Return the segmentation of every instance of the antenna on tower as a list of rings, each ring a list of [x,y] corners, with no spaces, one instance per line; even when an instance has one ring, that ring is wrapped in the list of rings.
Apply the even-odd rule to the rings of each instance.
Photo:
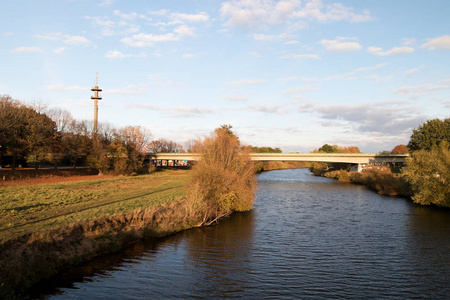
[[[94,136],[94,140],[98,139],[97,138],[98,120],[98,100],[99,100],[103,99],[99,96],[99,92],[100,92],[103,90],[98,87],[98,70],[96,73],[96,86],[90,90],[94,92],[94,96],[91,96],[91,99],[94,100],[94,130],[93,134]]]

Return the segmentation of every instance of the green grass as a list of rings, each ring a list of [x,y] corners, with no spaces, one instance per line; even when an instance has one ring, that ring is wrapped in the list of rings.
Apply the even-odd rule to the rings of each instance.
[[[121,177],[110,179],[48,184],[4,187],[0,189],[0,242],[29,233],[42,231],[68,225],[79,221],[88,220],[103,216],[132,211],[136,209],[143,209],[162,204],[167,203],[184,195],[187,171],[175,171],[168,170],[148,175],[129,177]]]

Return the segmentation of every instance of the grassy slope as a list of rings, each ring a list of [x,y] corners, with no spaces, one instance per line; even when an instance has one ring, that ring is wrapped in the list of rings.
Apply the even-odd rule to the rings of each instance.
[[[0,189],[0,243],[25,234],[43,231],[102,216],[132,211],[136,209],[143,209],[161,204],[167,203],[174,199],[178,198],[184,194],[184,185],[187,178],[187,171],[172,171],[166,170],[149,175],[130,177],[120,177],[112,179],[49,184],[4,187]]]

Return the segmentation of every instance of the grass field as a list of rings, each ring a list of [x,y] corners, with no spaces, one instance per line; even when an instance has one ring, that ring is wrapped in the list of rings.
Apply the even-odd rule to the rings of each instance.
[[[188,171],[180,170],[165,170],[148,175],[129,177],[119,177],[99,180],[94,179],[86,181],[72,181],[47,184],[31,184],[0,187],[0,243],[25,234],[44,231],[55,228],[67,226],[76,222],[93,219],[99,217],[141,209],[167,203],[184,195]]]

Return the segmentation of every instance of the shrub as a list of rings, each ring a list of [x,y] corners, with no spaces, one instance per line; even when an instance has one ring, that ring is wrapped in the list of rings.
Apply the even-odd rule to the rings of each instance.
[[[350,175],[351,182],[365,185],[383,195],[398,196],[398,195],[407,196],[411,196],[411,188],[404,176],[392,173],[389,167],[385,167],[380,169],[372,169],[364,170],[361,172],[351,172],[351,177]]]
[[[408,164],[408,170],[405,172],[408,180],[412,185],[414,192],[413,200],[417,203],[426,205],[433,204],[446,207],[450,207],[450,154],[449,143],[445,141],[442,141],[439,146],[435,146],[430,150],[421,150],[413,152],[410,160]]]
[[[255,172],[253,164],[250,158],[249,151],[241,148],[239,139],[231,130],[231,126],[224,125],[215,130],[210,136],[201,141],[198,141],[194,147],[194,151],[202,154],[201,158],[193,169],[191,176],[188,194],[189,201],[194,208],[193,211],[200,211],[202,215],[200,225],[210,224],[221,218],[229,215],[235,211],[246,211],[252,209],[256,184]]]

